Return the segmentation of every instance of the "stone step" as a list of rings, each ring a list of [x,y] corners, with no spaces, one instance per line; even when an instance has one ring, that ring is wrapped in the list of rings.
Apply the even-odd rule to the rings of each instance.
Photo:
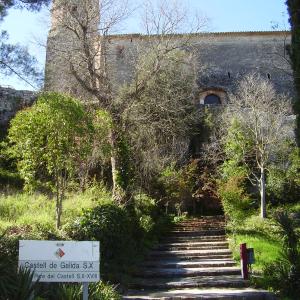
[[[190,250],[215,250],[224,249],[228,249],[228,246],[223,245],[217,246],[218,245],[212,246],[207,246],[203,245],[205,246],[186,246],[168,247],[169,246],[162,247],[158,247],[154,250],[167,251],[173,251]]]
[[[172,234],[188,234],[193,235],[193,233],[195,234],[199,233],[199,232],[203,234],[204,231],[204,235],[207,231],[211,234],[216,231],[219,232],[223,232],[224,235],[225,233],[224,227],[220,228],[214,227],[216,228],[200,227],[202,228],[192,229],[182,229],[182,230],[177,228],[173,228],[173,230],[169,233]],[[219,233],[218,234],[219,236]]]
[[[160,247],[172,247],[189,246],[224,246],[222,245],[229,246],[228,241],[224,240],[218,241],[214,241],[214,240],[212,241],[183,241],[167,243],[162,243],[157,246]]]
[[[182,260],[186,260],[205,259],[230,259],[232,258],[232,254],[217,254],[219,253],[213,254],[207,254],[197,253],[195,254],[182,254],[174,256],[166,255],[152,255],[148,256],[148,259],[151,260],[156,260],[160,261],[165,258],[172,259],[176,258]]]
[[[220,254],[224,255],[230,255],[233,253],[228,249],[201,249],[199,250],[154,250],[150,251],[149,255],[151,256],[170,257],[170,258],[175,256],[182,257],[191,255],[195,256],[199,255],[200,256],[212,256]]]
[[[236,266],[236,262],[231,259],[196,259],[191,261],[179,260],[174,259],[172,260],[166,260],[158,261],[160,260],[152,261],[146,261],[141,265],[142,267],[161,268],[184,268],[211,267],[232,267]]]
[[[155,248],[157,250],[167,250],[171,251],[174,250],[199,250],[204,249],[202,250],[224,249],[228,249],[228,243],[224,244],[216,245],[200,245],[202,244],[196,245],[189,245],[181,244],[183,245],[174,246],[162,245]]]
[[[189,220],[176,225],[167,238],[160,243],[154,250],[149,253],[148,259],[140,267],[128,285],[130,289],[135,289],[128,292],[122,299],[133,299],[137,300],[141,299],[155,300],[161,299],[168,300],[213,299],[234,300],[232,299],[257,300],[271,300],[275,299],[272,295],[265,291],[260,291],[248,288],[249,282],[242,279],[240,269],[232,258],[232,254],[228,247],[228,242],[225,235],[224,219],[223,215]]]
[[[205,228],[201,227],[194,230],[186,229],[187,230],[182,230],[175,228],[169,233],[172,234],[187,234],[200,233],[205,234],[206,231],[209,231],[210,234],[215,231],[222,231],[224,235],[224,232],[225,234],[224,228]]]
[[[193,228],[201,226],[208,226],[212,227],[217,226],[224,226],[225,224],[225,222],[223,221],[218,221],[213,223],[209,222],[187,223],[181,223],[174,225],[174,227],[181,228]]]
[[[212,227],[210,228],[217,227],[223,227],[225,226],[225,222],[216,222],[213,224],[212,224],[208,222],[201,222],[203,223],[186,224],[177,224],[173,227],[176,228],[184,228],[189,229],[205,227]]]
[[[129,285],[129,288],[140,289],[145,289],[143,290],[152,289],[176,289],[212,287],[234,287],[239,288],[248,286],[248,281],[242,279],[240,275],[222,275],[220,276],[201,276],[197,277],[175,278],[176,279],[168,278],[134,278]]]
[[[167,278],[185,277],[206,276],[212,276],[233,275],[239,275],[241,272],[239,268],[235,267],[209,267],[211,268],[203,267],[194,267],[192,268],[156,268],[140,269],[135,275],[141,278],[162,278],[160,277]]]
[[[187,232],[182,231],[174,230],[170,232],[169,237],[190,237],[209,236],[223,236],[225,235],[225,231],[224,229],[220,229],[218,230],[208,230],[190,231],[185,231]]]
[[[188,224],[189,223],[183,224],[177,224],[173,226],[176,228],[197,228],[205,226],[210,227],[221,227],[225,225],[225,222],[221,222],[222,221],[218,222],[214,222],[213,224],[209,222],[203,222]]]
[[[122,299],[141,300],[155,300],[162,299],[166,300],[201,299],[210,299],[235,300],[239,299],[244,300],[276,300],[276,297],[268,292],[269,291],[251,289],[251,288],[236,289],[232,288],[228,289],[214,288],[208,289],[189,289],[179,290],[157,291],[151,291],[145,292],[135,291],[131,291]]]
[[[223,220],[225,219],[224,215],[216,215],[212,216],[211,215],[207,216],[202,216],[198,218],[197,217],[191,218],[187,220],[182,221],[179,223],[190,222],[196,222],[204,220],[214,220],[223,219]]]
[[[201,242],[220,241],[225,241],[227,240],[225,235],[219,235],[215,236],[211,235],[212,236],[185,236],[169,237],[165,238],[164,241],[166,243],[187,242]]]

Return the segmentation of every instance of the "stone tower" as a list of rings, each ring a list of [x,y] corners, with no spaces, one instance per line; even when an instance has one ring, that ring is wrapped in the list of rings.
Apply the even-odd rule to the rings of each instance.
[[[46,64],[45,69],[45,90],[52,91],[65,92],[77,97],[81,98],[85,97],[87,92],[78,81],[76,77],[76,73],[84,74],[87,64],[84,53],[84,41],[95,49],[92,54],[96,58],[98,35],[98,30],[100,18],[99,5],[99,0],[53,0],[51,15],[51,28],[48,35],[47,46]]]

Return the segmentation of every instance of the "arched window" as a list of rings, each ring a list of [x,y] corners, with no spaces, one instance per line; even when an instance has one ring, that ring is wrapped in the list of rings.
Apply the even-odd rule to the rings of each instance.
[[[219,105],[221,104],[221,100],[220,97],[214,94],[210,94],[206,96],[204,100],[204,105]]]

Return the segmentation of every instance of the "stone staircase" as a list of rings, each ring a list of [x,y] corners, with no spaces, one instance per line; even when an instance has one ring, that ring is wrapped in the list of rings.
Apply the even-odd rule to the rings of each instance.
[[[211,216],[198,219],[193,219],[182,222],[175,226],[168,236],[157,248],[150,252],[146,260],[134,275],[129,285],[130,290],[123,297],[123,299],[163,299],[167,300],[172,299],[220,299],[227,300],[236,299],[263,300],[276,299],[273,295],[265,291],[248,288],[248,282],[242,279],[240,269],[232,258],[232,254],[228,247],[225,231],[224,216]]]

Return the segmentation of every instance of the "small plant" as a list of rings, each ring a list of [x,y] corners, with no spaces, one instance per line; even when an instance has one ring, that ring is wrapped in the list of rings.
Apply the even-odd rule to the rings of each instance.
[[[33,278],[33,273],[29,270],[20,268],[18,270],[14,261],[7,259],[7,257],[1,255],[0,258],[0,300],[25,300],[29,299],[36,289],[38,282],[32,282]]]
[[[39,289],[41,292],[39,293],[40,297],[34,299],[43,300],[81,300],[83,291],[82,288],[82,284],[78,283],[52,283],[50,284],[40,284]],[[89,300],[121,300],[120,296],[116,290],[116,287],[102,281],[95,283],[89,283]]]
[[[90,299],[93,300],[121,300],[121,298],[117,291],[116,290],[115,286],[113,286],[103,282],[103,281],[98,282],[100,283],[92,284],[90,287]]]

